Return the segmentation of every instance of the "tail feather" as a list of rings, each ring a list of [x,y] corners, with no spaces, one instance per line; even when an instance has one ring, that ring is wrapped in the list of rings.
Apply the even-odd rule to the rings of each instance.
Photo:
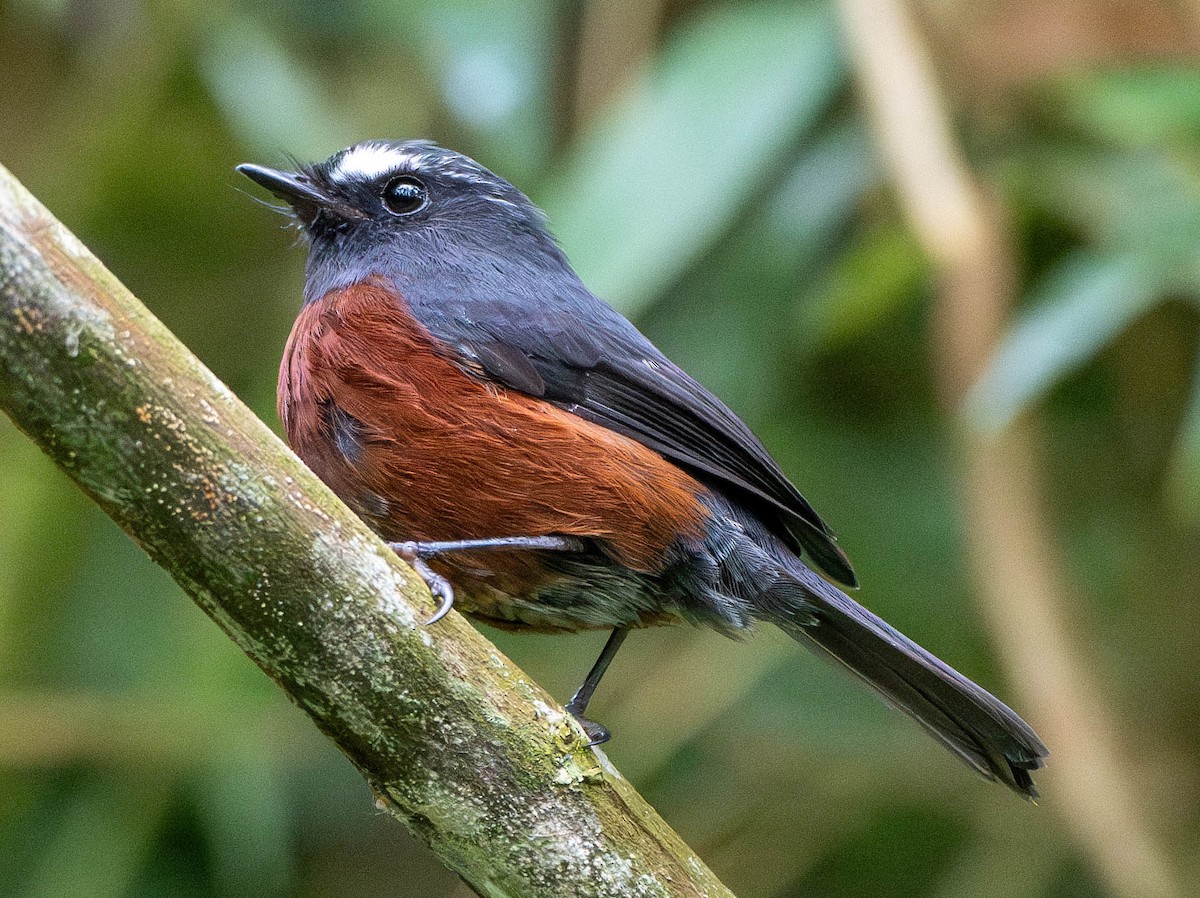
[[[800,642],[836,660],[895,707],[909,714],[934,738],[986,778],[1001,782],[1030,800],[1038,796],[1029,772],[1040,768],[1049,752],[1028,724],[1003,703],[806,568],[792,572],[796,581],[771,589],[766,616]]]

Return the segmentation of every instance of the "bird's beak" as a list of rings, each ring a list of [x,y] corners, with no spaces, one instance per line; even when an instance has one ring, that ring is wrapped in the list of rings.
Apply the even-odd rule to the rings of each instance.
[[[285,201],[291,206],[304,224],[312,224],[320,211],[336,205],[331,199],[312,185],[306,176],[277,170],[253,164],[240,164],[236,170]]]

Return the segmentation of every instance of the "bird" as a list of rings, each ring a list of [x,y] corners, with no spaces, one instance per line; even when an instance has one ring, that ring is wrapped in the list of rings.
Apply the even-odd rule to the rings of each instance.
[[[1032,800],[1038,796],[1031,777],[1049,753],[1031,727],[1004,703],[862,606],[836,584],[856,589],[857,575],[835,536],[745,423],[724,403],[658,350],[633,324],[586,288],[550,231],[545,216],[520,189],[467,156],[425,140],[368,140],[291,171],[244,163],[236,169],[279,199],[308,245],[303,301],[282,355],[277,407],[290,447],[341,499],[423,576],[438,605],[429,625],[454,608],[490,625],[527,632],[611,631],[601,654],[566,707],[594,745],[612,734],[585,714],[595,689],[631,629],[687,621],[737,637],[761,623],[775,625],[807,648],[840,664],[978,773]]]

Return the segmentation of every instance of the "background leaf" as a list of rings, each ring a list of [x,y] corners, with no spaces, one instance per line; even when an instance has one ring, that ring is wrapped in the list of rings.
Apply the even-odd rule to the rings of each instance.
[[[613,111],[582,139],[542,198],[552,224],[573,263],[593,290],[627,313],[635,313],[676,278],[735,222],[752,192],[766,183],[792,144],[809,129],[846,76],[831,9],[821,4],[755,4],[718,7],[685,27],[665,45],[660,58]]]
[[[1022,411],[1089,360],[1161,296],[1161,284],[1152,268],[1140,260],[1116,256],[1101,257],[1080,253],[1057,267],[1037,290],[1029,307],[1020,313],[984,373],[967,398],[966,411],[973,424],[986,430],[1006,427]]]

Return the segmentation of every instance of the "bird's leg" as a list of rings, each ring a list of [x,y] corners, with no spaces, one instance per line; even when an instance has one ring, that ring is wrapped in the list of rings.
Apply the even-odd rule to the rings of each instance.
[[[463,551],[502,550],[514,549],[558,551],[583,551],[584,541],[574,537],[552,536],[515,536],[493,538],[422,542],[414,541],[388,542],[388,546],[413,567],[426,583],[432,593],[439,601],[439,606],[431,618],[425,622],[426,627],[440,620],[453,608],[454,598],[453,588],[448,580],[431,569],[425,560],[441,554]]]
[[[613,629],[600,655],[586,676],[582,684],[567,704],[566,709],[580,724],[589,737],[589,746],[599,745],[611,739],[611,732],[604,726],[583,716],[597,686],[629,632],[627,627]]]
[[[554,536],[513,536],[493,538],[422,542],[416,541],[391,542],[387,545],[405,558],[411,557],[425,559],[452,552],[467,551],[514,549],[561,551],[582,551],[584,547],[583,540],[574,537]]]

